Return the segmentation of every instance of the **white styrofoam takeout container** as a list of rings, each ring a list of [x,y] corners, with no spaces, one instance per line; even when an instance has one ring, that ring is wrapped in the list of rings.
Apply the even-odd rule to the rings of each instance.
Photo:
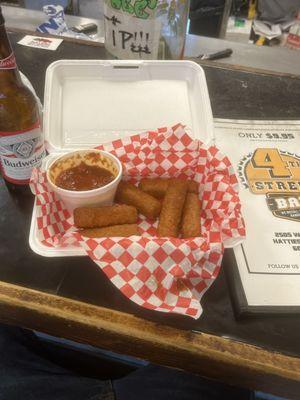
[[[47,150],[51,153],[43,161],[42,168],[46,169],[53,158],[60,154],[76,149],[91,148],[106,142],[165,126],[172,126],[180,122],[186,126],[187,134],[208,144],[214,140],[212,111],[204,71],[199,65],[191,61],[157,61],[113,60],[59,60],[49,66],[46,73],[44,100],[44,117],[43,126]],[[29,244],[33,251],[44,256],[77,256],[86,254],[79,247],[56,248],[48,247],[39,241],[36,220],[36,206],[34,206],[29,237]]]

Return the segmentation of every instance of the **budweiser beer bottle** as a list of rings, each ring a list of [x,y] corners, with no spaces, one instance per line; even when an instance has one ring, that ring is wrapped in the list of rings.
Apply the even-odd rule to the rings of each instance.
[[[23,84],[16,64],[15,57],[8,39],[4,24],[2,13],[0,7],[0,152],[1,170],[7,186],[11,190],[21,192],[28,192],[28,184],[30,179],[32,168],[41,164],[41,160],[45,155],[45,151],[40,124],[38,106],[34,96],[30,90]]]

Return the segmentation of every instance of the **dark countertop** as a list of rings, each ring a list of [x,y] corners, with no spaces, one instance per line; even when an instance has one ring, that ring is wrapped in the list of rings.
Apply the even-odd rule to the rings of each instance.
[[[216,281],[204,297],[202,304],[204,309],[202,317],[195,321],[187,317],[154,312],[139,307],[122,295],[108,280],[100,269],[88,257],[58,258],[45,258],[37,255],[29,248],[28,241],[32,203],[32,198],[9,195],[5,185],[1,180],[0,187],[1,227],[0,239],[1,243],[1,257],[0,280],[35,289],[134,314],[161,324],[166,324],[183,329],[205,332],[232,338],[284,353],[300,356],[299,334],[300,324],[300,316],[290,316],[254,317],[237,320],[235,317],[225,276],[227,262],[223,262],[223,268]],[[205,65],[205,69],[214,117],[222,118],[257,119],[300,119],[300,79],[286,76],[280,76],[238,71]],[[24,47],[15,43],[24,35],[13,32],[10,36],[15,51],[18,64],[23,73],[29,78],[42,101],[46,67],[52,62],[58,59],[98,59],[105,58],[104,47],[90,46],[65,42],[55,52]]]

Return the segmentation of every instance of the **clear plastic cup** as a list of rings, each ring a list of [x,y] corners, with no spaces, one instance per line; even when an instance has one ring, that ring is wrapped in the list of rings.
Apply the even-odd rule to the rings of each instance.
[[[66,206],[71,212],[77,207],[92,206],[99,206],[112,205],[118,185],[122,177],[122,164],[116,157],[109,153],[101,150],[94,150],[79,150],[70,152],[59,157],[52,161],[47,170],[47,179],[50,186],[55,193],[59,196]],[[63,171],[78,165],[83,161],[88,165],[98,166],[108,170],[115,176],[114,180],[101,187],[89,190],[81,191],[67,190],[60,187],[55,184],[55,181],[58,175]],[[86,156],[92,153],[96,153],[98,156],[92,158]]]

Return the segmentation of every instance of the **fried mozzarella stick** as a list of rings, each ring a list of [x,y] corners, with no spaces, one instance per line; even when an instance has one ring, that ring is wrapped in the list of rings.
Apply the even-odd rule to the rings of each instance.
[[[178,179],[172,179],[168,187],[162,204],[162,208],[159,220],[158,229],[158,236],[165,237],[178,237],[180,222],[186,196],[188,183],[184,180]]]
[[[116,200],[122,203],[136,207],[139,212],[149,218],[154,219],[158,217],[160,212],[161,207],[161,203],[157,199],[141,190],[134,185],[130,183],[125,182],[121,182],[118,187],[117,191]]]
[[[170,179],[154,178],[152,179],[148,178],[144,178],[146,179],[142,179],[139,183],[139,188],[143,191],[157,198],[158,199],[162,199],[164,196],[168,187]]]
[[[88,229],[84,229],[79,231],[83,236],[91,238],[110,237],[126,237],[134,235],[140,235],[138,229],[137,224],[126,224],[122,225],[117,225],[100,228]]]
[[[198,191],[198,184],[197,182],[192,180],[188,180],[188,192],[191,193],[196,193],[197,195]]]
[[[162,199],[165,195],[169,184],[172,180],[173,179],[152,178],[154,179],[148,178],[146,178],[141,180],[139,184],[139,188],[145,192],[157,198],[158,199]],[[198,186],[197,182],[190,180],[187,181],[188,185],[188,192],[197,193],[198,193]]]
[[[182,221],[181,228],[182,237],[184,238],[197,237],[201,235],[200,216],[200,201],[197,194],[193,193],[187,193],[183,211]]]
[[[81,228],[96,228],[113,225],[124,224],[131,224],[137,222],[137,211],[134,207],[126,205],[112,205],[114,206],[92,207],[82,207],[74,209],[74,223],[76,227]]]

